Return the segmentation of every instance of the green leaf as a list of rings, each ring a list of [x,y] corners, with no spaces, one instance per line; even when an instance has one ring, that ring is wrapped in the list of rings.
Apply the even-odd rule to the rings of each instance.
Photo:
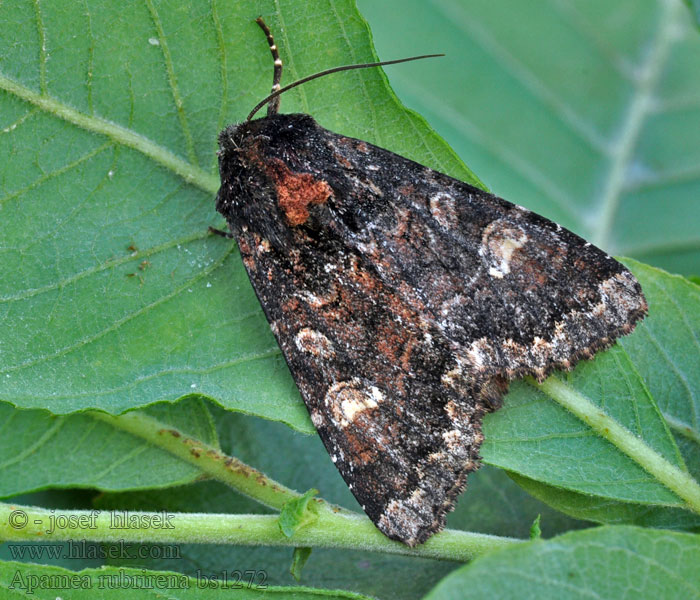
[[[595,360],[581,365],[564,379],[568,387],[602,409],[605,415],[643,441],[651,456],[664,461],[666,471],[686,474],[687,467],[666,422],[685,433],[690,445],[697,438],[697,422],[691,416],[699,411],[700,381],[697,371],[697,341],[700,336],[700,289],[683,279],[631,261],[627,264],[634,271],[647,295],[651,313],[633,334]],[[647,458],[638,451],[630,452],[566,410],[536,388],[519,382],[508,397],[504,409],[488,417],[485,423],[485,441],[482,452],[486,461],[539,483],[537,497],[549,502],[549,488],[554,507],[565,509],[560,490],[587,495],[589,504],[601,504],[602,500],[639,504],[647,508],[654,506],[688,508],[686,501],[673,492],[658,474],[650,472]],[[574,511],[568,513],[578,517],[605,521],[606,512]],[[698,474],[697,456],[688,453],[691,462],[691,474]],[[611,521],[616,523],[627,510],[610,512]],[[688,523],[688,516],[676,513],[680,522]],[[663,414],[658,407],[666,407]]]
[[[178,485],[193,481],[202,474],[199,469],[178,459],[164,449],[154,446],[87,413],[59,416],[40,409],[20,410],[0,401],[0,497],[6,497],[50,487],[90,487],[102,490],[123,490]],[[189,398],[175,405],[166,404],[154,405],[147,409],[148,413],[206,443],[217,445],[216,431],[209,412],[200,398]]]
[[[657,307],[639,327],[636,334],[622,339],[619,344],[629,356],[661,411],[663,417],[672,432],[689,472],[700,482],[700,439],[697,415],[700,411],[700,379],[696,365],[698,358],[698,339],[700,335],[700,318],[697,308],[700,304],[700,288],[680,277],[671,276],[652,268],[629,261],[630,266],[643,278],[645,293],[652,307]],[[521,476],[514,476],[515,480],[531,493],[558,509],[577,517],[605,523],[631,523],[649,526],[689,529],[700,527],[700,516],[683,510],[660,508],[645,504],[616,504],[606,497],[597,495],[580,495],[566,490],[556,489]]]
[[[260,469],[273,478],[297,490],[304,490],[316,485],[325,500],[358,512],[362,510],[333,464],[318,437],[301,435],[278,423],[231,413],[214,407],[213,412],[223,450]],[[445,575],[457,567],[458,563],[410,557],[391,556],[363,551],[316,548],[304,567],[304,585],[345,589],[384,599],[410,600],[420,598]],[[448,516],[448,527],[500,535],[526,538],[532,521],[539,512],[543,515],[543,533],[550,536],[582,525],[529,496],[509,479],[503,471],[486,466],[469,477],[468,491],[458,502],[455,511]],[[205,481],[177,488],[99,495],[97,508],[206,513],[261,514],[269,511],[217,482]],[[152,569],[171,569],[193,574],[196,567],[207,573],[217,573],[223,569],[265,567],[271,585],[286,585],[290,583],[288,548],[218,546],[187,544],[180,546],[182,559],[169,561],[157,560],[140,561],[139,566]],[[41,498],[40,505],[53,506],[50,501]],[[25,504],[35,504],[30,497]]]
[[[328,4],[282,2],[262,4],[250,1],[225,4],[131,5],[52,6],[27,2],[0,5],[0,17],[14,25],[0,30],[0,206],[0,316],[0,399],[24,408],[47,408],[57,415],[95,406],[113,413],[198,393],[230,409],[280,420],[303,432],[313,429],[231,244],[206,236],[207,226],[220,224],[214,212],[216,131],[240,117],[269,90],[269,51],[253,20],[261,12],[276,33],[287,68],[285,82],[328,66],[374,59],[367,28],[349,0]],[[470,4],[468,19],[451,19],[466,10],[450,2],[427,3],[371,3],[389,11],[390,34],[375,30],[377,41],[393,45],[384,57],[416,53],[415,43],[432,30],[427,51],[456,49],[439,62],[386,69],[445,99],[423,111],[451,136],[468,130],[475,154],[456,146],[501,193],[593,238],[607,239],[606,249],[631,253],[686,272],[698,273],[698,242],[694,210],[698,149],[688,142],[697,123],[692,101],[700,87],[692,61],[698,43],[687,35],[673,1],[658,10],[651,2],[581,5],[568,21],[566,5]],[[400,108],[380,72],[363,70],[312,83],[284,96],[283,111],[311,111],[325,127],[377,143],[468,181],[471,174],[419,117]],[[414,598],[453,564],[331,551],[313,554],[304,576],[323,583],[329,572],[344,585],[381,591],[382,597]],[[312,463],[279,452],[279,427],[244,420],[227,435],[267,456],[251,463],[300,490],[319,485],[324,496],[343,495],[348,506],[357,507],[316,437],[294,443],[316,448]],[[485,469],[470,478],[470,488],[449,523],[525,534],[534,515],[549,509],[527,497],[495,469]],[[629,398],[641,397],[639,422],[631,427],[665,460],[682,468],[676,443],[692,473],[699,463],[692,439],[670,435],[653,408],[658,392],[638,382],[626,391]],[[625,161],[619,142],[631,139],[626,116],[640,95],[645,66],[660,67],[659,110],[646,112]],[[219,559],[210,547],[193,554],[201,562],[237,557],[244,564],[257,551],[264,565],[270,549],[234,549]],[[156,492],[187,511],[198,505],[187,494],[213,483]],[[668,512],[657,483],[642,473],[643,490],[663,502],[640,506]],[[610,155],[591,147],[579,133],[593,132],[610,145]],[[207,508],[217,513],[234,494],[222,487]],[[567,102],[560,103],[528,75],[534,72]],[[489,108],[471,123],[464,118],[472,106]],[[439,78],[426,86],[412,76],[416,72]],[[287,576],[288,550],[280,551],[280,571]],[[617,195],[609,191],[622,169],[623,185]],[[679,405],[696,406],[697,394],[692,390]],[[47,454],[31,465],[55,467]],[[611,479],[583,482],[603,490]],[[52,473],[23,488],[43,487]],[[637,482],[630,480],[630,495],[639,501]],[[603,372],[616,377],[621,371],[608,363]],[[397,572],[401,587],[381,575]],[[658,58],[659,40],[667,44],[665,57]],[[401,37],[415,47],[402,53]],[[628,465],[615,454],[612,467]],[[558,528],[575,526],[561,516]],[[622,406],[615,418],[631,417]],[[111,467],[114,456],[98,455]],[[552,462],[566,467],[568,455]],[[31,476],[13,471],[16,481]],[[419,22],[422,36],[410,34]],[[666,329],[671,337],[682,323]]]
[[[615,598],[632,597],[640,599],[666,600],[700,598],[700,536],[689,534],[629,527],[602,527],[594,529],[569,533],[547,541],[540,540],[487,555],[460,569],[447,577],[426,596],[425,600],[438,600],[464,597],[464,590],[469,590],[469,598],[517,598],[521,599],[560,598]]]
[[[684,0],[692,14],[695,21],[696,26],[700,26],[700,0]]]
[[[95,407],[114,414],[196,392],[216,400],[227,408],[279,420],[308,433],[314,429],[249,283],[234,244],[208,234],[206,227],[222,223],[213,208],[217,188],[216,137],[224,125],[241,119],[270,89],[272,63],[265,38],[253,20],[262,13],[277,35],[288,81],[330,66],[374,60],[369,31],[350,0],[334,1],[332,11],[289,0],[264,5],[252,0],[233,3],[115,4],[40,6],[28,1],[0,5],[0,21],[14,24],[0,31],[0,144],[1,163],[0,276],[0,399],[25,408],[47,408],[58,415]],[[285,95],[282,110],[311,112],[325,127],[372,141],[469,180],[470,172],[420,118],[400,106],[379,69],[368,69],[311,83]],[[144,259],[150,263],[148,270],[138,270]]]
[[[697,274],[700,269],[700,238],[698,202],[700,187],[700,36],[682,1],[632,0],[577,2],[460,2],[456,0],[357,1],[372,26],[378,53],[383,59],[425,52],[444,52],[447,56],[437,62],[388,71],[389,79],[401,99],[428,119],[431,124],[495,193],[555,220],[614,255],[629,256],[678,273]],[[691,0],[696,15],[699,3]]]
[[[165,592],[170,597],[194,600],[276,598],[288,600],[337,599],[364,600],[366,596],[340,591],[295,587],[270,587],[265,585],[265,570],[256,570],[246,574],[232,570],[227,573],[228,581],[224,581],[220,573],[217,578],[194,578],[170,571],[154,571],[146,573],[141,570],[121,567],[115,568],[86,569],[78,572],[58,567],[38,565],[9,561],[0,563],[0,589],[7,597],[25,595],[42,600],[53,600],[62,596],[77,600],[99,597],[107,599],[148,599]]]
[[[514,473],[510,473],[511,478],[528,493],[546,503],[552,508],[577,518],[605,524],[628,524],[641,526],[693,531],[697,531],[700,526],[700,515],[681,509],[640,503],[616,502],[606,497],[589,495],[553,487]]]
[[[318,495],[319,491],[313,488],[304,493],[301,497],[288,501],[282,508],[279,518],[279,523],[280,529],[287,537],[291,538],[298,529],[315,521],[318,515],[317,507],[314,501],[314,496]]]
[[[203,233],[215,217],[211,209],[193,208],[208,203],[215,184],[213,142],[216,130],[265,92],[258,76],[267,59],[264,41],[248,16],[253,5],[244,3],[226,15],[188,6],[177,11],[135,8],[115,25],[108,11],[94,15],[83,36],[109,29],[95,48],[84,39],[58,46],[50,61],[40,48],[65,34],[58,26],[54,35],[51,24],[67,18],[66,14],[41,16],[43,43],[31,29],[37,16],[31,8],[22,27],[5,30],[3,43],[11,49],[0,63],[8,113],[6,144],[11,160],[5,165],[5,258],[10,266],[0,283],[11,326],[3,329],[3,398],[22,406],[49,406],[56,414],[91,405],[115,412],[196,390],[221,401],[227,407],[281,420],[307,432],[312,428],[235,255]],[[377,71],[349,74],[358,85],[349,94],[347,79],[331,78],[320,87],[310,84],[284,100],[290,108],[311,109],[314,99],[323,98],[322,106],[312,111],[326,125],[376,142],[461,177],[469,175],[414,115],[401,110]],[[312,35],[339,41],[327,46],[328,57],[359,60],[372,55],[367,32],[348,4],[338,3],[333,20],[283,3],[276,15],[267,15],[272,27],[287,25],[281,46],[291,77],[326,66],[325,59],[302,52]],[[65,81],[51,74],[66,64],[89,64],[88,73],[119,73],[94,81]],[[145,82],[161,82],[152,93],[133,96],[134,90],[125,85],[123,64],[140,91]],[[194,18],[198,25],[172,40],[167,32]],[[143,259],[152,263],[139,282],[124,276],[136,272]],[[122,49],[118,40],[140,38],[143,47]],[[222,51],[213,59],[205,50],[216,39]],[[39,222],[48,235],[36,237],[28,223]],[[56,194],[57,186],[71,188],[71,195]],[[254,57],[244,56],[242,48],[260,50]],[[56,152],[56,139],[67,145],[66,152]],[[52,140],[37,151],[35,139]],[[148,188],[131,184],[148,178]],[[80,70],[63,69],[76,79]],[[230,101],[234,90],[246,90]],[[373,111],[365,110],[371,96]],[[27,160],[36,151],[41,159]],[[187,125],[190,115],[197,127]]]
[[[309,547],[300,547],[294,549],[293,554],[292,563],[290,567],[290,573],[298,583],[301,579],[301,574],[304,566],[308,560],[313,549]]]
[[[654,398],[664,418],[673,432],[700,450],[700,372],[698,365],[700,358],[700,287],[681,277],[673,276],[630,260],[628,264],[643,281],[643,288],[650,305],[650,314],[640,327],[637,334],[623,338],[620,343],[642,377],[650,393]],[[689,462],[689,467],[696,477],[700,477],[700,462]]]
[[[540,526],[541,515],[538,515],[532,525],[530,529],[530,539],[532,540],[541,538],[542,534]]]

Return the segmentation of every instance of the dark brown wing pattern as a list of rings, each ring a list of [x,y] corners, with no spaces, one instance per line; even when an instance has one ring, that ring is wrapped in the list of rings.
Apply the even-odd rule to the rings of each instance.
[[[237,239],[248,274],[317,429],[331,457],[368,516],[388,536],[414,546],[441,528],[470,471],[477,469],[483,413],[498,406],[511,378],[531,373],[542,380],[553,368],[567,368],[630,331],[647,310],[639,284],[621,264],[574,234],[533,213],[375,146],[326,131],[306,115],[276,115],[225,129],[220,136],[222,184],[216,204]]]

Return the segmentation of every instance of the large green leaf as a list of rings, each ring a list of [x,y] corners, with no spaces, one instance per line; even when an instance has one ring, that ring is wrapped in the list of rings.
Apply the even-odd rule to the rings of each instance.
[[[538,497],[576,517],[607,522],[643,522],[675,527],[690,527],[700,523],[697,517],[682,511],[656,511],[653,516],[649,514],[653,507],[682,507],[684,503],[656,477],[640,466],[640,456],[623,452],[619,447],[595,433],[590,427],[529,384],[519,382],[508,397],[504,409],[486,418],[483,452],[485,460],[519,475],[517,480]],[[696,415],[700,413],[700,380],[698,376],[698,340],[700,336],[700,288],[679,276],[670,276],[656,269],[630,261],[629,265],[643,284],[651,312],[633,334],[594,361],[581,365],[566,378],[567,383],[589,399],[669,463],[698,477],[700,466],[698,459],[700,432]],[[683,440],[681,455],[669,425]]]
[[[229,408],[284,421],[299,430],[313,430],[231,244],[206,235],[206,225],[215,221],[211,196],[216,187],[214,141],[222,123],[239,118],[267,90],[270,61],[265,41],[252,20],[261,11],[277,32],[290,79],[332,64],[365,60],[373,56],[366,27],[348,1],[331,5],[286,3],[265,5],[249,2],[227,7],[147,4],[117,9],[105,2],[88,13],[73,6],[59,12],[22,4],[11,14],[17,26],[1,31],[0,83],[5,133],[0,139],[9,159],[2,165],[3,210],[0,285],[4,326],[0,332],[2,399],[23,407],[47,408],[58,414],[93,406],[114,412],[195,393],[207,394]],[[630,350],[616,350],[575,372],[568,381],[597,402],[614,392],[610,415],[643,438],[657,454],[681,469],[684,464],[655,404],[672,383],[674,395],[661,403],[667,421],[696,445],[697,380],[685,375],[698,351],[674,302],[692,317],[694,295],[676,297],[677,285],[673,295],[652,305],[653,335],[629,337]],[[520,431],[508,442],[487,424],[486,460],[544,483],[620,501],[678,507],[679,499],[635,463],[535,391],[521,384],[504,411],[489,420],[502,430],[516,413],[529,417],[516,426],[563,427],[570,439],[555,459],[533,451],[531,442],[542,430]],[[465,179],[470,174],[419,118],[400,108],[378,71],[365,71],[310,84],[284,99],[285,108],[311,111],[327,127],[373,141]],[[623,103],[610,115],[603,108],[613,98],[635,98],[639,90],[617,91],[614,71],[602,69],[598,85],[613,85],[595,104],[560,89],[589,118],[603,119],[607,132],[626,114]],[[658,24],[644,6],[616,43],[616,52],[636,56],[643,33],[674,48],[678,38],[659,40],[651,35],[681,20],[672,10]],[[687,43],[652,66],[663,70],[688,64],[695,38],[686,37]],[[547,117],[539,106],[538,130],[554,137],[566,111]],[[547,195],[531,205],[578,227]],[[638,268],[647,293],[671,281]],[[581,471],[558,469],[593,453],[602,458]],[[477,3],[473,22],[506,23]],[[87,471],[72,482],[116,488]],[[560,35],[561,56],[578,56]],[[33,482],[12,489],[25,490],[48,484]],[[46,423],[30,426],[35,434],[46,430]],[[517,107],[520,94],[503,95]],[[424,25],[442,21],[439,10]],[[456,45],[462,35],[440,37]],[[140,486],[126,477],[122,489]],[[78,36],[72,32],[77,21],[85,24]],[[9,440],[15,453],[23,441]],[[658,345],[662,363],[649,347]],[[439,67],[416,65],[426,73]],[[325,52],[309,52],[322,42]]]
[[[0,401],[0,498],[47,488],[90,487],[102,490],[118,490],[160,487],[188,483],[201,476],[199,469],[177,458],[168,452],[113,426],[89,413],[77,413],[69,415],[54,415],[43,409],[20,410]],[[165,403],[154,405],[147,409],[148,413],[206,443],[216,446],[218,441],[210,413],[203,400],[190,398],[173,405]]]
[[[655,600],[700,599],[700,537],[696,535],[630,527],[603,527],[584,531],[574,532],[546,541],[539,541],[490,554],[451,574],[426,596],[426,600],[442,600],[464,598],[467,589],[469,598],[507,599],[576,598],[631,598]]]
[[[205,236],[206,226],[215,220],[210,201],[215,186],[214,137],[221,124],[242,114],[266,89],[260,73],[269,73],[269,57],[251,15],[266,11],[252,1],[219,12],[215,7],[130,6],[116,15],[108,3],[91,13],[43,12],[28,4],[12,10],[17,26],[3,31],[0,71],[6,133],[0,140],[9,159],[3,166],[2,259],[8,267],[0,275],[4,327],[0,338],[2,399],[27,407],[47,407],[59,414],[92,405],[114,412],[195,391],[213,397],[227,407],[284,421],[304,431],[312,429],[231,244]],[[378,72],[368,71],[316,82],[285,99],[287,108],[310,110],[327,126],[374,141],[460,177],[469,174],[418,118],[400,109]],[[266,15],[272,26],[284,32],[280,40],[291,77],[332,64],[372,57],[367,30],[350,5],[338,1],[330,12],[294,4],[269,6]],[[305,51],[323,38],[325,54]],[[86,23],[79,36],[71,33],[76,21]],[[630,26],[637,37],[654,29]],[[635,44],[616,41],[633,55]],[[604,113],[589,102],[585,109]]]
[[[382,59],[426,51],[447,53],[445,60],[387,72],[400,98],[423,115],[494,192],[558,221],[613,254],[630,256],[670,270],[690,274],[700,274],[700,143],[700,34],[682,0],[585,0],[532,2],[475,0],[358,0],[358,5],[372,25],[376,46]],[[694,13],[698,14],[698,1],[690,0]]]
[[[37,5],[28,1],[0,5],[0,22],[13,24],[0,30],[0,153],[5,158],[0,164],[0,262],[0,399],[26,408],[47,408],[58,414],[94,406],[113,413],[190,393],[204,394],[231,408],[283,421],[303,431],[313,429],[250,286],[233,243],[208,235],[207,226],[221,224],[213,209],[217,182],[215,150],[217,134],[224,124],[241,119],[269,89],[273,65],[265,38],[253,20],[262,13],[278,36],[288,80],[333,65],[375,59],[367,27],[349,0],[320,3],[242,1],[234,3],[118,3],[105,0],[91,4]],[[310,111],[327,127],[386,146],[467,179],[470,172],[420,118],[401,107],[376,68],[310,84],[284,97],[283,109]]]

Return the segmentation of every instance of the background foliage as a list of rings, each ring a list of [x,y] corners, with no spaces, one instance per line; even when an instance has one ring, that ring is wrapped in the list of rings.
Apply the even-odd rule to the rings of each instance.
[[[359,510],[316,437],[300,436],[313,430],[232,245],[206,234],[207,225],[221,225],[214,211],[216,134],[225,124],[241,119],[270,86],[270,55],[253,19],[261,13],[276,33],[289,81],[329,66],[374,59],[370,32],[350,0],[175,3],[171,2],[62,4],[21,2],[0,5],[0,225],[0,496],[47,506],[93,506],[91,492],[33,492],[55,488],[101,490],[97,506],[212,512],[259,512],[265,510],[214,482],[198,482],[200,471],[82,411],[95,408],[113,413],[144,407],[155,417],[241,458],[295,489],[319,488],[324,498]],[[700,274],[699,198],[700,190],[700,39],[689,8],[673,0],[502,2],[446,0],[359,1],[382,59],[439,50],[447,58],[386,69],[400,99],[420,112],[456,151],[456,155],[420,117],[402,108],[379,70],[347,73],[309,84],[283,97],[282,110],[310,112],[329,129],[368,140],[465,180],[477,182],[458,154],[492,191],[555,220],[605,248],[684,275]],[[486,425],[485,460],[510,472],[520,488],[501,470],[488,466],[470,478],[470,490],[448,522],[450,527],[525,538],[539,512],[545,538],[594,523],[628,523],[697,531],[698,519],[677,497],[616,448],[532,387],[521,383]],[[577,370],[566,380],[647,442],[661,457],[698,478],[700,461],[697,285],[632,262],[653,307],[649,320],[616,349]],[[615,584],[615,576],[656,560],[688,583],[683,593],[700,595],[690,565],[697,537],[656,530],[604,528],[481,558],[436,587],[431,597],[446,597],[479,577],[486,595],[494,596],[500,573],[507,568],[521,590],[530,563],[562,551],[565,568],[548,576],[564,582],[574,567],[584,579]],[[451,563],[338,550],[315,550],[303,572],[303,583],[321,588],[343,588],[383,598],[419,598],[457,566]],[[289,586],[289,549],[188,546],[184,562],[146,566],[184,571],[265,567],[272,583]],[[654,585],[637,591],[660,597],[673,592],[656,568]],[[681,549],[671,565],[657,549]],[[15,567],[5,562],[0,571],[2,586]],[[599,557],[600,545],[621,549]],[[96,565],[68,561],[72,569]],[[282,421],[274,423],[231,411]]]

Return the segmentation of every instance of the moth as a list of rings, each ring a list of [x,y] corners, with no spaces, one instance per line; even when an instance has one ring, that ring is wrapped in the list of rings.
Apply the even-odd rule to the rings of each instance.
[[[528,374],[542,380],[555,369],[568,369],[631,331],[648,309],[639,283],[623,265],[577,235],[528,210],[369,143],[325,130],[308,114],[279,114],[279,95],[287,89],[328,72],[364,66],[338,67],[280,88],[282,64],[270,30],[258,19],[269,43],[274,62],[273,91],[242,123],[227,127],[219,136],[220,187],[215,206],[228,222],[228,236],[236,239],[247,273],[316,428],[338,470],[370,519],[386,536],[414,547],[444,527],[445,517],[466,484],[467,474],[478,468],[483,414],[498,408],[511,380]],[[254,112],[267,103],[267,117],[253,120]]]

